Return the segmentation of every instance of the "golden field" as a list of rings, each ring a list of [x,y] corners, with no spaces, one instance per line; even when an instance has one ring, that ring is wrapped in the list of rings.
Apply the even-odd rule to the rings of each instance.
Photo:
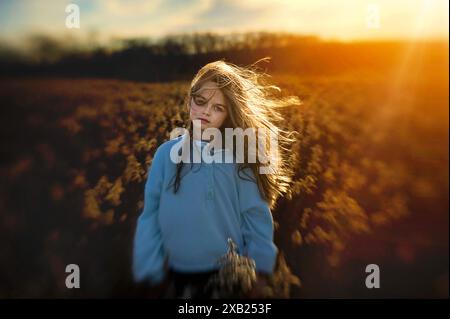
[[[293,164],[296,168],[291,196],[280,199],[273,213],[276,224],[275,241],[281,252],[273,289],[274,296],[295,298],[312,297],[448,297],[448,50],[446,64],[415,63],[415,59],[391,69],[322,74],[273,74],[273,81],[281,87],[283,94],[296,94],[304,101],[301,106],[285,110],[284,127],[297,130],[300,134],[294,149]],[[0,193],[0,241],[2,273],[1,297],[117,297],[140,296],[141,291],[133,284],[131,277],[131,247],[137,218],[143,206],[143,187],[154,150],[166,140],[171,129],[186,124],[187,115],[183,102],[190,83],[184,81],[149,83],[95,78],[3,77],[0,81],[2,155]],[[65,265],[77,263],[81,270],[81,289],[72,291],[65,288]],[[365,266],[372,263],[380,265],[382,289],[370,290],[365,287]]]

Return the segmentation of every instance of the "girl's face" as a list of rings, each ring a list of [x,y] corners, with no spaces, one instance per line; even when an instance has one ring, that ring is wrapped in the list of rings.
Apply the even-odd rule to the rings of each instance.
[[[202,131],[207,128],[220,128],[224,122],[228,115],[225,99],[224,95],[215,82],[209,81],[203,84],[199,90],[199,91],[192,95],[190,102],[190,120],[201,120],[201,129]]]

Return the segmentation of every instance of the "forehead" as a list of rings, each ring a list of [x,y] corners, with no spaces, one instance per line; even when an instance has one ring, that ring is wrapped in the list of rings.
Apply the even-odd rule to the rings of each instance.
[[[206,98],[211,98],[218,101],[224,102],[224,96],[222,92],[219,88],[216,83],[211,81],[207,81],[201,85],[199,90],[196,93],[201,95]]]

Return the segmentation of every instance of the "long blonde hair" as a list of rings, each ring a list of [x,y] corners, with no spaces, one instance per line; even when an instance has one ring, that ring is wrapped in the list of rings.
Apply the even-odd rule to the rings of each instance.
[[[270,58],[264,58],[247,67],[243,67],[221,60],[209,63],[200,69],[193,79],[185,101],[188,110],[192,98],[205,82],[211,81],[215,82],[225,97],[228,116],[220,129],[223,134],[225,127],[246,129],[250,128],[264,128],[262,136],[258,130],[259,137],[267,145],[271,132],[276,135],[278,143],[278,152],[273,152],[267,147],[263,148],[265,157],[269,159],[271,165],[276,165],[273,172],[268,174],[259,174],[260,168],[263,164],[257,159],[256,163],[238,163],[238,175],[242,178],[240,174],[245,168],[249,168],[253,171],[261,197],[269,204],[270,208],[274,208],[278,197],[288,192],[293,172],[293,168],[287,160],[291,154],[292,145],[298,132],[279,129],[279,125],[284,119],[278,110],[284,107],[302,104],[297,96],[277,97],[275,92],[282,92],[279,87],[269,84],[268,75],[260,71],[256,64]],[[183,164],[182,162],[178,164],[173,191],[176,193],[180,185],[180,174]],[[193,124],[190,120],[186,128],[192,138]],[[247,147],[243,158],[247,158]]]

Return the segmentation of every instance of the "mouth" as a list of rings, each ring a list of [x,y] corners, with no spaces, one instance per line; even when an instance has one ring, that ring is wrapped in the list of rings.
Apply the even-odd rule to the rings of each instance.
[[[199,121],[200,119],[202,123],[210,123],[210,121],[202,118],[198,118]]]

